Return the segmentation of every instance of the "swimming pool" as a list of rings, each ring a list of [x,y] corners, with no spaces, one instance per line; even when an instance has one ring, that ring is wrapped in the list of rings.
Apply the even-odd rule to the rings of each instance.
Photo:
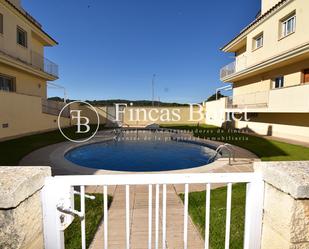
[[[161,139],[157,140],[152,138],[153,139],[145,139],[133,140],[127,139],[113,140],[81,146],[74,149],[65,154],[66,159],[78,165],[91,168],[108,170],[142,172],[156,171],[175,170],[191,168],[202,166],[208,164],[209,158],[213,157],[215,153],[214,150],[203,145],[187,142],[181,142],[168,139]]]

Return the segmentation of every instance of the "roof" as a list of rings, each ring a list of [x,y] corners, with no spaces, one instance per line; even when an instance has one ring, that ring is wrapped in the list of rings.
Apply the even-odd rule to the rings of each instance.
[[[22,15],[30,22],[34,25],[43,33],[50,39],[55,43],[58,45],[58,42],[54,39],[46,32],[43,30],[41,24],[27,12],[24,10],[22,10],[17,7],[11,2],[9,0],[5,0],[6,2]]]
[[[242,29],[240,33],[230,41],[223,46],[223,47],[219,49],[222,50],[227,46],[238,38],[246,32],[246,31],[259,22],[263,19],[270,15],[272,13],[277,9],[283,5],[286,1],[287,2],[291,0],[282,0],[279,2],[266,12],[258,17],[243,29]]]

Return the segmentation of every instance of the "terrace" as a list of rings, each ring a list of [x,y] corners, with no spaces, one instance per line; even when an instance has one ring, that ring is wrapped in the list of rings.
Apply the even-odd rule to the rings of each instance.
[[[27,51],[27,53],[22,53],[11,51],[6,50],[4,47],[0,47],[0,59],[1,57],[4,59],[8,62],[13,64],[24,69],[25,69],[25,66],[29,66],[36,70],[40,71],[48,75],[50,80],[53,80],[59,77],[59,72],[58,65],[46,58],[42,55],[32,50]],[[21,62],[23,64],[20,66]]]
[[[247,68],[247,57],[245,56],[240,56],[236,58],[235,61],[232,62],[222,68],[221,67],[220,74],[220,79],[222,80],[227,77],[231,76],[236,73],[240,72],[243,70]]]
[[[242,109],[246,108],[248,111],[257,112],[268,112],[281,113],[279,112],[288,113],[288,112],[295,113],[305,113],[309,111],[308,95],[309,93],[309,84],[301,84],[299,85],[291,86],[277,89],[273,89],[268,91],[262,91],[245,94],[237,95],[232,96],[228,98],[226,108],[229,109]],[[281,101],[284,99],[289,101]]]

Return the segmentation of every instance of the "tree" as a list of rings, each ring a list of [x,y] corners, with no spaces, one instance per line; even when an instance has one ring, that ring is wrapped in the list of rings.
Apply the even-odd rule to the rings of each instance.
[[[206,101],[211,101],[222,98],[223,97],[227,97],[225,95],[221,94],[221,93],[219,90],[216,97],[216,94],[211,95]]]

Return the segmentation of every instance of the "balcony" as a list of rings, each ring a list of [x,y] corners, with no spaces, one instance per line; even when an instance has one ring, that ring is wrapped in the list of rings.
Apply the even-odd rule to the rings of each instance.
[[[285,113],[309,113],[309,84],[301,84],[299,85],[291,86],[278,89],[274,89],[267,91],[256,92],[242,95],[238,95],[228,98],[226,106],[227,109],[245,109],[251,112],[262,112]]]
[[[247,57],[243,55],[241,55],[235,58],[237,59],[231,63],[227,65],[222,68],[221,67],[220,74],[220,79],[222,80],[225,78],[243,70],[247,68]]]
[[[42,99],[42,112],[46,114],[58,116],[63,108],[66,104],[66,103],[56,101],[52,101],[47,99]],[[62,118],[63,117],[69,118],[70,116],[70,112],[69,108],[65,108],[61,114]]]
[[[246,94],[240,95],[236,95],[232,97],[228,97],[227,106],[228,109],[232,109],[257,108],[264,108],[268,106],[269,100],[269,91],[264,91],[262,92],[257,92]]]
[[[59,75],[58,65],[54,63],[48,59],[44,57],[38,53],[31,51],[31,65],[46,73],[56,77],[60,76]]]
[[[233,62],[227,65],[222,68],[221,67],[220,74],[220,79],[222,79],[230,75],[235,73],[236,71],[236,61]]]
[[[46,58],[42,55],[36,52],[31,50],[26,53],[22,54],[17,52],[18,51],[9,51],[1,47],[0,50],[0,54],[2,54],[15,60],[23,63],[41,71],[53,77],[58,78],[59,74],[58,71],[58,65]]]

